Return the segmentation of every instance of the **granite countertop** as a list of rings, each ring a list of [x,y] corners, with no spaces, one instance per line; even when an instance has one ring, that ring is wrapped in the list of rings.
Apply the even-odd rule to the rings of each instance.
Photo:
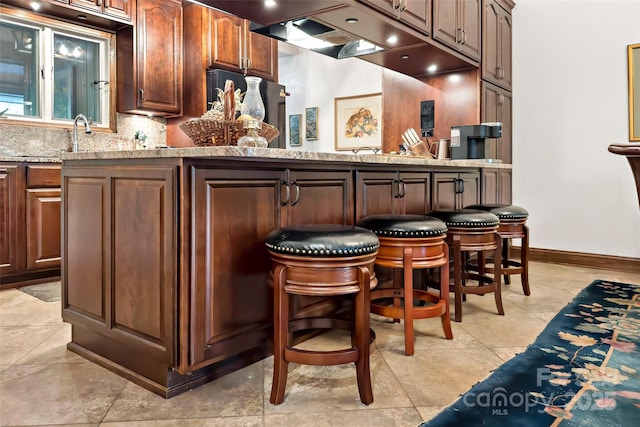
[[[132,159],[169,158],[196,158],[219,157],[276,159],[291,160],[303,160],[356,163],[375,164],[394,164],[411,165],[468,167],[478,168],[485,167],[511,169],[513,165],[485,160],[439,160],[419,157],[381,154],[324,153],[288,150],[272,148],[255,148],[231,146],[166,148],[139,150],[117,151],[81,152],[74,153],[66,152],[61,154],[61,160]]]
[[[62,159],[57,156],[36,156],[38,155],[33,156],[29,155],[30,156],[16,156],[0,155],[0,162],[16,162],[39,163],[62,163]]]

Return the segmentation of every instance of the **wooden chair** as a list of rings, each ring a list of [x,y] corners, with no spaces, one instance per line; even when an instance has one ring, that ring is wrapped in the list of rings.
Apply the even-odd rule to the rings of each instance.
[[[501,296],[501,262],[502,240],[497,232],[500,223],[498,217],[492,213],[479,210],[467,209],[432,211],[428,215],[438,218],[446,224],[448,229],[446,241],[453,255],[454,297],[454,320],[459,323],[462,319],[462,302],[468,294],[481,294],[494,293],[497,310],[500,315],[504,314]],[[491,251],[495,251],[495,265],[493,277],[487,277],[483,262],[484,254]],[[478,252],[479,260],[479,268],[477,273],[468,271],[464,259],[470,252]],[[466,282],[470,280],[476,280],[479,284],[473,287]]]
[[[371,313],[394,319],[404,319],[405,347],[405,354],[414,355],[414,335],[413,320],[440,317],[446,339],[453,339],[450,321],[449,306],[449,290],[448,247],[445,241],[447,226],[439,219],[418,215],[375,215],[366,217],[359,222],[358,226],[369,229],[377,235],[380,241],[380,246],[375,265],[403,270],[403,284],[399,279],[398,275],[394,274],[393,288],[377,288],[371,292]],[[440,272],[440,296],[414,288],[413,275],[414,269],[438,268]],[[428,303],[430,305],[418,306],[414,305],[415,300]]]
[[[276,229],[265,239],[272,263],[272,281],[274,292],[274,372],[270,400],[271,404],[281,404],[284,400],[289,362],[312,365],[331,365],[355,363],[358,387],[361,401],[367,405],[373,402],[369,360],[370,347],[376,335],[370,329],[369,299],[370,291],[377,283],[373,267],[380,242],[374,233],[360,227],[325,224],[321,225],[301,225]],[[353,296],[353,321],[329,317],[290,318],[290,296],[338,297]],[[299,349],[292,344],[290,334],[298,331],[331,328],[349,329],[351,333],[351,348],[329,351],[315,351]]]

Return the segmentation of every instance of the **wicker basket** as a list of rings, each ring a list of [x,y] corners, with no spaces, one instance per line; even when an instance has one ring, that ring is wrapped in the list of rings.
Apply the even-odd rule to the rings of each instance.
[[[207,119],[195,119],[179,124],[182,131],[198,146],[217,146],[236,145],[239,138],[246,135],[246,131],[242,126],[242,122],[232,121],[219,121]],[[279,134],[279,130],[271,125],[264,123],[258,133],[269,142],[276,138]]]

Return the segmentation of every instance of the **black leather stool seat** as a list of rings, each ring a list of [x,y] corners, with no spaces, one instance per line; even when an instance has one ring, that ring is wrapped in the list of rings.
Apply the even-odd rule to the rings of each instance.
[[[446,223],[447,227],[464,228],[474,228],[493,227],[498,226],[500,222],[498,217],[493,213],[477,209],[468,209],[451,210],[441,210],[429,212],[428,215],[439,219]]]
[[[439,219],[421,215],[374,215],[363,218],[357,225],[370,230],[380,237],[415,238],[438,236],[447,233],[447,227],[445,223]]]
[[[379,241],[376,235],[367,229],[355,226],[331,224],[319,224],[317,225],[302,225],[279,228],[271,232],[266,239],[266,245],[270,251],[286,254],[314,257],[347,257],[355,255],[363,255],[375,253],[379,247]]]
[[[521,219],[528,218],[528,211],[520,206],[514,205],[486,204],[478,204],[476,205],[471,205],[466,207],[466,209],[474,209],[487,211],[492,213],[502,220],[507,219]]]

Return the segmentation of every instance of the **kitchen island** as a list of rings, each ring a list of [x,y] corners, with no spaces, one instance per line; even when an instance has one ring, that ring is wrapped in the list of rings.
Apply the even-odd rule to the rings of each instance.
[[[129,151],[64,153],[62,172],[62,309],[63,319],[72,324],[72,339],[67,348],[164,397],[171,397],[271,355],[272,315],[272,293],[268,285],[269,259],[263,242],[268,233],[279,226],[306,223],[353,224],[366,215],[382,213],[424,213],[436,208],[449,208],[478,202],[491,202],[506,192],[495,178],[511,172],[511,165],[467,160],[438,160],[388,155],[360,155],[230,147],[201,147]],[[323,299],[303,298],[296,300],[292,311],[298,317],[337,308]]]

